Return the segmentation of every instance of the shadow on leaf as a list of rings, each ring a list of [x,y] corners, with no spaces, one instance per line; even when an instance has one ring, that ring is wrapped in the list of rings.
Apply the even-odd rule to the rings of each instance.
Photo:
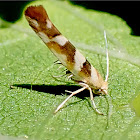
[[[19,87],[28,89],[33,90],[40,92],[48,93],[56,95],[60,95],[65,94],[70,95],[70,93],[66,92],[66,90],[71,91],[75,91],[79,89],[80,88],[81,88],[80,86],[68,85],[43,85],[45,84],[41,85],[37,85],[25,84],[15,84],[11,86],[11,90],[12,89],[16,87]],[[75,95],[77,97],[83,99],[86,97],[89,97],[89,91],[87,90],[85,90]]]

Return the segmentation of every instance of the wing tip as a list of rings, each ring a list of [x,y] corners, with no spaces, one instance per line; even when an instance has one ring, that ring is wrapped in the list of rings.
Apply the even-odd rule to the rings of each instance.
[[[48,17],[47,13],[46,12],[46,11],[42,5],[37,5],[39,6],[29,6],[25,11],[25,16],[30,17],[32,19],[34,19],[41,22],[47,21],[46,20]]]

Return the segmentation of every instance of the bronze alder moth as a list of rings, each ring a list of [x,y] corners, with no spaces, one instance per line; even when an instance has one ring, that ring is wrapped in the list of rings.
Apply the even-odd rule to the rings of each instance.
[[[40,6],[31,6],[27,8],[25,12],[25,16],[29,24],[36,33],[48,47],[61,63],[61,64],[67,68],[68,72],[72,73],[71,74],[71,79],[78,83],[82,88],[79,89],[73,92],[69,92],[72,94],[66,98],[57,108],[55,111],[55,113],[62,108],[65,103],[74,95],[86,89],[90,90],[89,91],[93,107],[98,114],[102,114],[96,107],[93,97],[93,93],[95,94],[99,94],[106,95],[107,93],[108,86],[107,79],[108,81],[109,66],[108,51],[107,54],[107,73],[105,81],[103,79],[96,69],[92,66],[86,58],[72,45],[68,39],[63,36],[50,20],[45,10],[42,5],[38,5]]]

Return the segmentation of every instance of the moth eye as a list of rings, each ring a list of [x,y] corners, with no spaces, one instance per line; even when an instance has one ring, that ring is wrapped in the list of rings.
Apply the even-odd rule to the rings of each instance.
[[[101,89],[97,89],[95,90],[97,93],[101,92]]]

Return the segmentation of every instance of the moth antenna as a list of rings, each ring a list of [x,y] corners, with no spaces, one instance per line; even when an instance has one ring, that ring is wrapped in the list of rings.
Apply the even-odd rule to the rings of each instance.
[[[105,81],[108,81],[109,73],[109,60],[108,47],[106,33],[105,29],[104,31],[104,35],[106,47],[106,57],[107,65],[107,69]]]

